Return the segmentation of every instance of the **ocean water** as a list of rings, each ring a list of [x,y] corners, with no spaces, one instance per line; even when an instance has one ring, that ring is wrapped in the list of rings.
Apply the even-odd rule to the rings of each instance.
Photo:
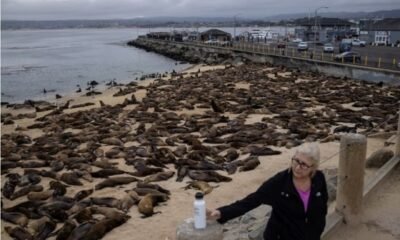
[[[1,102],[22,102],[27,99],[44,100],[54,100],[56,93],[62,95],[72,93],[78,89],[77,85],[81,85],[82,91],[87,86],[87,82],[95,80],[103,86],[108,82],[113,79],[120,83],[128,83],[145,74],[158,72],[160,73],[183,70],[191,65],[185,64],[178,64],[173,60],[160,55],[132,47],[127,46],[126,42],[150,31],[162,31],[185,30],[202,32],[210,28],[188,28],[184,29],[162,28],[145,29],[141,28],[109,28],[107,29],[70,29],[48,30],[11,30],[1,31]],[[288,30],[283,27],[274,27],[270,30],[283,35]],[[237,27],[236,34],[253,29]],[[232,34],[234,34],[234,28],[220,28]],[[46,94],[42,93],[45,88]]]
[[[103,85],[113,79],[120,83],[127,83],[145,74],[157,72],[163,73],[174,70],[179,71],[190,66],[186,64],[176,64],[174,60],[139,49],[127,46],[126,42],[135,38],[140,34],[148,33],[149,29],[62,29],[58,30],[33,30],[1,31],[1,102],[21,102],[27,99],[44,99],[48,100],[55,99],[55,93],[63,95],[70,93],[78,89],[78,83],[84,91],[88,81],[95,80]],[[42,93],[45,88],[46,94]]]

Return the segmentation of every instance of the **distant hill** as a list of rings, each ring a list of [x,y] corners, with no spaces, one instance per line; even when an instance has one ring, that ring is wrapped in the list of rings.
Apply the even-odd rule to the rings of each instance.
[[[49,29],[72,28],[105,28],[140,27],[144,28],[161,27],[173,27],[177,28],[182,27],[233,27],[233,17],[152,17],[150,18],[118,19],[92,20],[59,20],[37,21],[1,20],[1,26],[2,30],[13,29]],[[307,17],[313,17],[313,13],[298,13],[296,14],[284,14],[261,18],[249,18],[241,17],[237,19],[237,26],[252,26],[256,25],[261,26],[272,26],[282,24],[278,21],[297,19]],[[367,18],[400,18],[400,9],[395,10],[368,12],[323,12],[319,13],[319,16],[326,17],[333,17],[345,19],[353,19],[355,20]]]
[[[348,19],[352,19],[356,20],[363,19],[368,18],[366,19],[375,18],[400,18],[400,9],[396,9],[394,10],[385,10],[370,12],[319,12],[318,15],[324,17]],[[283,14],[266,17],[265,19],[269,21],[279,21],[283,20],[296,19],[306,17],[314,17],[314,12],[309,13],[284,14]]]

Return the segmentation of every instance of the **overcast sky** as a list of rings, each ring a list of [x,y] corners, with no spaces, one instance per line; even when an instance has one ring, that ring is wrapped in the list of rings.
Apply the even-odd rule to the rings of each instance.
[[[368,11],[400,9],[400,0],[308,0],[1,0],[1,19],[30,20],[78,19],[102,19],[148,17],[163,16],[188,17],[192,16],[209,17],[231,17],[237,14],[241,17],[264,17],[281,14],[313,12],[318,7],[327,5],[330,9],[322,9],[318,12],[328,11],[330,12],[347,11]]]

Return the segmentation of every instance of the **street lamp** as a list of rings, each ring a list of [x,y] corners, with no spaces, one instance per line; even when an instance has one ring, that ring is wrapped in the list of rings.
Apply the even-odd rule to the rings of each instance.
[[[233,16],[234,24],[234,32],[233,36],[234,38],[234,42],[236,39],[236,17],[240,15],[241,14],[237,14]]]
[[[314,52],[315,52],[317,37],[317,14],[318,10],[322,9],[326,9],[329,7],[325,6],[321,6],[323,7],[319,7],[315,9],[314,24]]]

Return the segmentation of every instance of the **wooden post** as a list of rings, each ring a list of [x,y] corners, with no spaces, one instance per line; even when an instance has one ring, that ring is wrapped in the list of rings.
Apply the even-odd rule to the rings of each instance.
[[[338,173],[338,180],[337,195],[336,210],[342,214],[345,220],[345,222],[351,225],[359,223],[360,219],[359,217],[362,209],[365,163],[366,157],[367,141],[365,136],[360,134],[346,134],[341,137],[340,148],[340,153]]]
[[[378,68],[382,67],[381,66],[381,57],[379,57],[378,62]]]
[[[397,130],[397,134],[396,147],[395,156],[400,157],[400,108],[398,112],[399,118]]]
[[[216,222],[211,222],[207,221],[207,227],[204,229],[195,229],[194,226],[194,220],[192,219],[186,219],[182,224],[177,227],[176,236],[177,234],[177,240],[201,240],[205,239],[210,240],[222,240],[223,238],[223,230],[222,225]]]
[[[397,66],[396,65],[396,60],[397,59],[393,58],[393,67]]]
[[[366,56],[365,59],[365,66],[367,66],[368,62],[368,56]]]

